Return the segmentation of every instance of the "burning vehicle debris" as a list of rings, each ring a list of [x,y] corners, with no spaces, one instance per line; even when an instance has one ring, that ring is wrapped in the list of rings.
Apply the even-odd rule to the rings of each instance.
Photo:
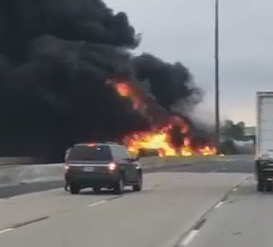
[[[121,79],[120,77],[107,82],[108,84],[113,86],[117,93],[122,97],[129,98],[132,102],[134,110],[138,111],[141,115],[149,120],[150,130],[128,134],[120,141],[127,146],[129,151],[134,154],[139,154],[139,151],[144,149],[151,150],[157,150],[159,156],[189,156],[197,154],[200,155],[211,155],[216,153],[216,149],[208,145],[201,145],[196,147],[190,142],[192,142],[189,124],[181,117],[172,115],[163,108],[158,105],[149,95],[145,94],[145,91],[139,90],[137,86],[132,81],[126,80],[126,76]]]
[[[216,153],[216,149],[209,145],[200,145],[192,144],[193,140],[188,133],[183,134],[183,129],[181,129],[181,126],[172,126],[171,124],[163,128],[146,132],[139,132],[125,137],[124,142],[130,152],[134,154],[139,154],[139,150],[148,149],[158,150],[158,156],[181,156],[204,155],[213,155]]]
[[[210,135],[203,134],[200,138],[198,128],[187,118],[189,110],[202,101],[202,93],[195,84],[188,69],[180,63],[169,64],[150,54],[135,56],[130,52],[140,44],[139,36],[129,22],[125,12],[115,13],[100,0],[56,1],[52,0],[26,1],[17,0],[9,1],[0,2],[0,119],[0,155],[23,155],[55,157],[61,157],[66,149],[74,143],[87,142],[117,141],[125,144],[131,152],[137,153],[139,149],[148,148],[157,149],[160,155],[176,155],[211,154],[215,153]],[[180,109],[179,113],[174,110],[174,106]],[[187,114],[183,115],[185,109],[187,109]]]

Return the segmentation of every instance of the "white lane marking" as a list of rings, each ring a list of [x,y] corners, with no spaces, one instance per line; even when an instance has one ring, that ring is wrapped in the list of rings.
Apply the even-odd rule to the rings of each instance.
[[[220,202],[216,204],[214,208],[216,209],[222,206],[224,202],[222,201],[220,201]]]
[[[8,228],[3,230],[2,231],[1,229],[0,234],[8,232],[14,230],[14,228]]]
[[[197,235],[199,231],[200,230],[192,230],[183,241],[182,240],[181,246],[185,246],[189,245],[192,241]]]
[[[249,181],[253,176],[251,176],[247,177],[244,181],[243,179],[243,183],[245,183]]]
[[[105,200],[101,200],[103,201],[99,201],[88,205],[88,207],[93,207],[104,203],[108,201]]]
[[[238,187],[236,187],[231,190],[234,192],[238,190]]]
[[[146,187],[148,188],[144,188],[143,191],[153,190],[152,189],[154,188],[152,187]]]
[[[157,184],[156,184],[149,186],[145,188],[143,188],[143,191],[146,191],[156,189],[163,184],[159,183]]]
[[[105,203],[109,201],[107,200],[103,200],[87,205],[87,207],[92,207]],[[141,191],[148,191],[154,189],[160,185],[162,184],[157,184],[152,186],[142,189],[144,190]]]

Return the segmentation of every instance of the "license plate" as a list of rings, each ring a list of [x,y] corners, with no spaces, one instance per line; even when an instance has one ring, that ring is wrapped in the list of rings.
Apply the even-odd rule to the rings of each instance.
[[[84,167],[83,171],[84,170],[86,172],[93,172],[94,171],[94,167]]]

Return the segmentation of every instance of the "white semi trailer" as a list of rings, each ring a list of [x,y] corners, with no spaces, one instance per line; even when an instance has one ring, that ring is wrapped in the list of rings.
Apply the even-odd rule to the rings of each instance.
[[[273,171],[273,92],[256,92],[256,109],[257,113],[256,132],[255,170],[255,172],[257,183],[257,191],[272,191]]]

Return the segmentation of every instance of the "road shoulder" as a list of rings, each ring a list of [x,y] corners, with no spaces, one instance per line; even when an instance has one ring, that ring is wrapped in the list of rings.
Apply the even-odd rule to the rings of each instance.
[[[193,247],[202,247],[207,246],[218,247],[220,242],[222,247],[238,246],[243,247],[255,247],[259,246],[268,247],[272,247],[273,237],[272,232],[273,226],[273,222],[271,217],[273,205],[273,197],[271,192],[263,193],[256,192],[254,179],[253,177],[241,185],[237,190],[232,193],[226,201],[212,212],[203,226],[190,242],[186,246]]]

